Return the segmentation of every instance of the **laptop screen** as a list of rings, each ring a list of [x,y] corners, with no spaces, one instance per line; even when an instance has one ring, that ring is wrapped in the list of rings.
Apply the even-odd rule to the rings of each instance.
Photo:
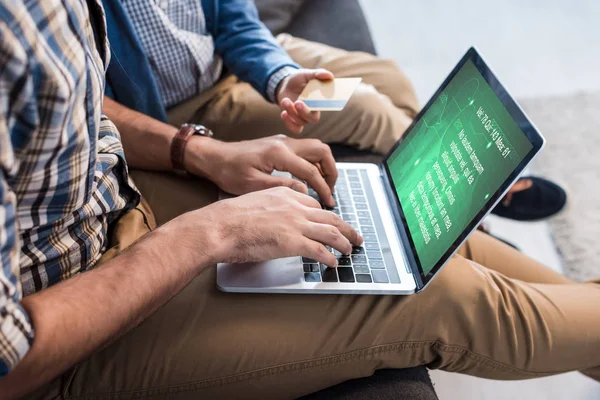
[[[441,259],[472,224],[473,220],[489,202],[498,198],[498,191],[507,187],[505,181],[511,176],[533,147],[527,136],[519,127],[500,99],[481,74],[470,58],[460,68],[446,86],[441,89],[425,111],[386,160],[389,176],[398,199],[415,255],[423,276],[429,275]]]

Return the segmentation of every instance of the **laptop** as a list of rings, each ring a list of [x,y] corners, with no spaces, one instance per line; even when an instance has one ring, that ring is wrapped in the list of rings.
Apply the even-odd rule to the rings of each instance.
[[[355,248],[349,257],[334,251],[340,264],[337,268],[330,268],[307,258],[293,257],[246,264],[218,264],[217,269],[217,285],[220,290],[230,292],[266,293],[373,294],[410,295],[424,290],[467,238],[500,200],[543,146],[545,141],[483,60],[475,48],[470,48],[415,119],[402,138],[387,155],[381,165],[362,163],[337,163],[339,177],[334,189],[336,206],[332,211],[356,228],[364,238],[363,246]],[[318,197],[312,189],[308,195]]]

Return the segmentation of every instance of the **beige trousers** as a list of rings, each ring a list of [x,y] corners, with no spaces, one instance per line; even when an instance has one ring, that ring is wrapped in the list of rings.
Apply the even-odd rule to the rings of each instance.
[[[278,40],[294,60],[304,68],[327,68],[338,77],[363,77],[362,81],[344,110],[340,112],[323,112],[319,124],[308,125],[301,136],[318,138],[327,143],[342,143],[386,154],[398,140],[412,121],[419,108],[416,96],[410,83],[394,62],[381,59],[366,53],[349,52],[283,34],[278,36]],[[248,84],[240,81],[234,76],[229,76],[205,93],[169,110],[169,122],[177,126],[186,122],[201,123],[213,129],[216,138],[228,141],[257,138],[287,132],[280,115],[279,107],[268,102]]]
[[[367,376],[380,368],[402,368],[420,365],[495,379],[528,379],[580,369],[600,381],[600,285],[593,283],[574,283],[482,232],[475,232],[464,246],[422,293],[408,296],[310,295],[274,295],[222,293],[216,289],[214,268],[209,268],[155,314],[110,346],[94,355],[31,398],[99,399],[162,398],[177,399],[292,399],[350,379]],[[154,226],[154,216],[159,225],[182,213],[208,204],[217,198],[217,189],[210,182],[158,173],[137,172],[133,175],[154,213],[144,204],[122,218],[114,231],[108,258],[117,254]]]
[[[423,293],[408,296],[223,294],[216,289],[214,268],[207,269],[172,300],[133,330],[30,397],[38,399],[165,399],[292,399],[350,379],[367,376],[381,368],[402,368],[420,365],[495,379],[529,379],[577,369],[600,381],[600,285],[596,283],[575,283],[481,232],[476,232]],[[343,113],[324,113],[322,123],[308,128],[305,134],[333,142],[344,142],[385,152],[400,135],[418,108],[411,87],[395,65],[361,53],[348,53],[284,36],[279,38],[294,58],[307,67],[328,67],[339,76],[363,76],[366,82]],[[134,177],[147,202],[120,219],[113,233],[105,259],[113,257],[155,226],[154,217],[159,225],[189,210],[205,206],[217,199],[217,188],[209,182],[162,173],[134,172]],[[284,131],[277,108],[265,102],[252,89],[230,77],[214,88],[214,92],[172,110],[170,117],[174,123],[196,119],[214,128],[222,138],[258,137]]]

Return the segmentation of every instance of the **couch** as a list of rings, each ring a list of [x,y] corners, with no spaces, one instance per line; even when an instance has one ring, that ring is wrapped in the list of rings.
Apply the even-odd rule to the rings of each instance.
[[[274,34],[286,32],[298,37],[353,51],[362,51],[377,54],[365,18],[358,0],[255,0],[262,20]],[[437,396],[425,367],[417,367],[397,370],[380,370],[370,377],[352,380],[304,397],[301,400],[328,400],[332,399],[361,400],[371,399],[376,400],[436,400]],[[381,159],[378,155],[361,153],[345,146],[335,145],[331,147],[338,161],[354,161],[377,162]]]

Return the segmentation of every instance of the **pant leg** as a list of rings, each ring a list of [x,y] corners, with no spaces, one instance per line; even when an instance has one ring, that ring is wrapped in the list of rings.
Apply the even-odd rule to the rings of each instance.
[[[481,265],[485,265],[489,269],[496,271],[507,277],[529,283],[564,284],[574,284],[575,282],[561,274],[538,262],[528,257],[519,251],[492,237],[480,231],[475,231],[463,246],[459,250],[459,254]],[[596,380],[600,379],[600,368],[596,367],[580,371],[584,374]],[[594,281],[589,284],[600,284],[600,281]],[[571,292],[570,297],[576,294]]]
[[[339,112],[324,112],[319,123],[306,126],[302,137],[318,138],[327,143],[341,143],[385,153],[394,145],[411,123],[419,108],[415,93],[408,80],[393,61],[381,59],[366,53],[350,52],[281,34],[278,39],[294,60],[306,68],[327,68],[339,77],[363,77],[363,82],[359,86],[344,110]],[[249,85],[239,81],[234,77],[227,77],[206,93],[169,110],[169,121],[176,125],[191,121],[202,123],[208,126],[214,131],[217,138],[228,141],[257,138],[287,132],[280,116],[281,111],[277,105],[269,103]]]
[[[56,381],[64,398],[81,399],[163,398],[184,399],[211,398],[260,399],[294,398],[351,379],[370,375],[378,368],[401,368],[420,365],[495,379],[523,379],[600,366],[600,286],[593,284],[534,284],[512,279],[457,255],[447,265],[424,292],[410,296],[304,295],[224,294],[216,289],[214,268],[208,269],[150,318],[111,345],[77,366],[68,375]],[[201,181],[180,179],[152,174],[141,188],[152,206],[174,210],[171,214],[188,210],[190,196],[201,206],[211,201],[212,187],[205,193]],[[588,374],[600,380],[595,368]],[[495,247],[498,241],[489,241],[488,246]],[[502,248],[492,248],[500,257]]]
[[[563,275],[536,261],[519,251],[483,232],[476,230],[459,250],[458,253],[464,257],[510,278],[531,283],[566,284],[575,283]]]

